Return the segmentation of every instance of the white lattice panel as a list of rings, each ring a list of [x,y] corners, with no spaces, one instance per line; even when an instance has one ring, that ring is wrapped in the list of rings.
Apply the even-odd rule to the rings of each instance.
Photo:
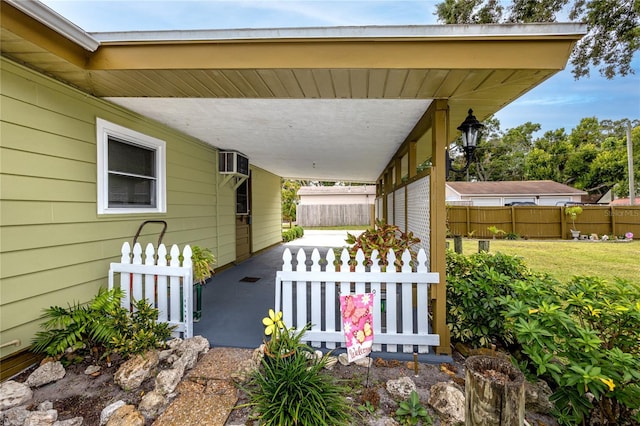
[[[407,230],[411,232],[421,240],[420,247],[424,249],[429,259],[430,255],[430,176],[425,177],[408,185],[408,201],[407,208],[408,226]]]
[[[404,232],[406,232],[405,205],[406,205],[405,188],[403,187],[395,192],[395,201],[394,216],[394,220],[393,224],[397,226]]]
[[[393,192],[392,192],[387,195],[387,223],[392,224],[394,223],[394,197]]]

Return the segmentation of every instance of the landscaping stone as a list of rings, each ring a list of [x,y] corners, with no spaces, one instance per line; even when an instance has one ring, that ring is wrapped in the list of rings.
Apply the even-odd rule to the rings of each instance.
[[[26,419],[30,412],[25,406],[16,406],[0,413],[0,424],[3,424],[5,426],[20,426],[24,425]]]
[[[102,410],[100,417],[100,426],[106,425],[109,419],[113,413],[126,404],[124,401],[120,400],[109,405]]]
[[[139,411],[147,418],[156,418],[163,410],[167,403],[167,399],[160,391],[154,390],[145,395],[140,402],[138,406]]]
[[[33,393],[28,385],[10,380],[0,384],[0,410],[4,410],[26,403],[32,399]]]
[[[549,399],[552,393],[551,389],[545,381],[541,380],[535,383],[531,383],[525,380],[525,410],[528,411],[545,414],[550,413],[554,406]]]
[[[130,390],[137,389],[145,379],[149,378],[154,372],[159,362],[159,357],[157,351],[149,351],[144,354],[135,356],[125,362],[114,375],[114,380],[123,390]]]
[[[52,425],[55,426],[81,426],[83,423],[83,418],[81,417],[76,417],[74,418],[61,421],[57,421]]]
[[[430,388],[430,392],[429,403],[446,424],[465,423],[465,394],[454,384],[446,382],[438,382]]]
[[[173,369],[162,370],[157,376],[155,382],[155,389],[158,393],[162,395],[166,395],[174,391],[176,387],[181,380],[183,376],[184,370],[183,368],[171,368]]]
[[[47,362],[36,369],[27,379],[24,384],[30,387],[39,387],[49,383],[62,379],[66,373],[63,365],[58,361],[53,362]]]
[[[127,404],[119,408],[110,416],[106,426],[145,426],[145,421],[144,416],[137,410],[135,406]]]
[[[53,410],[39,411],[35,411],[29,412],[24,421],[24,426],[52,426],[57,420],[58,415],[57,411],[52,409]]]
[[[408,377],[401,377],[398,379],[394,379],[386,381],[386,388],[389,393],[395,398],[402,400],[406,399],[410,396],[411,392],[416,390],[416,386],[414,382]]]

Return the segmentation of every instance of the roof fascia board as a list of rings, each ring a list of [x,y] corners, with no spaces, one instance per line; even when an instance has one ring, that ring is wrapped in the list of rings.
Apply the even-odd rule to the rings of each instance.
[[[283,41],[299,40],[364,39],[370,40],[383,39],[455,39],[476,40],[500,38],[509,39],[563,37],[577,40],[587,33],[586,25],[575,23],[538,23],[532,24],[439,25],[393,26],[364,26],[289,28],[246,29],[226,30],[178,30],[156,31],[106,32],[91,33],[94,38],[102,43],[186,42],[203,41],[232,42],[257,41],[261,40],[270,41],[278,40]]]
[[[38,1],[2,0],[34,19],[88,51],[93,52],[99,47],[100,42],[79,27],[73,23]]]

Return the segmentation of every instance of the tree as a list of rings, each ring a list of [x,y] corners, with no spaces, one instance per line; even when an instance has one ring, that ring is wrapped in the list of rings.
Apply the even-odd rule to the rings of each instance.
[[[301,182],[296,180],[290,180],[282,179],[281,198],[281,202],[282,220],[289,222],[289,226],[291,227],[291,223],[296,220],[297,196],[297,192],[301,185]]]
[[[448,24],[474,23],[478,24],[495,23],[515,23],[556,22],[558,16],[567,16],[570,21],[587,23],[588,32],[577,44],[571,56],[572,72],[576,79],[590,75],[590,66],[599,67],[600,74],[610,79],[617,75],[624,76],[635,73],[631,66],[634,53],[640,49],[640,1],[636,0],[512,0],[506,10],[497,0],[446,0],[436,5],[436,14],[440,22]]]

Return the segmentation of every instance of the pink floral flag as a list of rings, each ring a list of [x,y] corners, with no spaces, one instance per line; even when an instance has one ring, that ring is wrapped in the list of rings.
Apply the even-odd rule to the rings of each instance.
[[[372,315],[373,307],[373,293],[340,296],[341,312],[348,357],[349,362],[366,357],[371,351],[373,340],[373,319]]]

